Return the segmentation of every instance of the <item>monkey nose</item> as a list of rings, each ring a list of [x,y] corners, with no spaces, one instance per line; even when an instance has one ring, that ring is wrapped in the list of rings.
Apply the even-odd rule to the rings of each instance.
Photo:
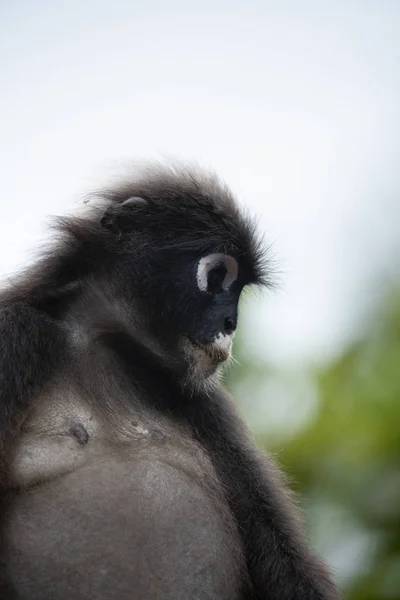
[[[223,329],[224,333],[230,335],[236,330],[237,324],[236,320],[232,317],[225,317],[223,325]]]

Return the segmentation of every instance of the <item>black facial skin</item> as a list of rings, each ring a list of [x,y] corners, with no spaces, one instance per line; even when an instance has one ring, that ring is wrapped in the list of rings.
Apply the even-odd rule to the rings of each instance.
[[[137,179],[100,195],[107,207],[95,208],[90,216],[61,220],[58,245],[0,295],[0,597],[9,600],[133,600],[338,600],[339,595],[323,563],[312,554],[299,524],[295,507],[272,460],[256,449],[227,392],[214,375],[216,367],[203,369],[208,354],[202,345],[211,343],[220,333],[231,334],[238,326],[238,301],[245,286],[269,284],[270,272],[252,221],[241,214],[229,190],[214,177],[173,167],[151,169]],[[208,274],[206,290],[200,289],[196,278],[200,259],[218,252],[237,260],[237,277],[226,290],[222,286],[226,272],[220,264]]]
[[[200,310],[193,319],[192,323],[188,324],[188,329],[189,337],[200,343],[205,344],[211,343],[219,333],[231,335],[235,331],[237,323],[237,316],[239,293],[234,291],[226,291],[219,295],[204,299],[204,303]]]

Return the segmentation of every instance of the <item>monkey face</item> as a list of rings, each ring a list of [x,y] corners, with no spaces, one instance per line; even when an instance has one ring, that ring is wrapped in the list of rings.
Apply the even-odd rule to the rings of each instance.
[[[199,376],[204,378],[213,374],[221,364],[226,362],[231,356],[232,343],[238,320],[238,305],[240,294],[245,284],[244,278],[239,263],[235,257],[230,254],[212,252],[186,261],[191,265],[190,269],[185,269],[183,263],[180,272],[184,271],[184,276],[178,277],[174,293],[175,303],[169,306],[170,322],[179,327],[180,337],[186,358]]]
[[[198,261],[196,275],[197,292],[203,301],[203,308],[192,322],[193,326],[188,338],[193,348],[193,355],[202,366],[205,372],[214,371],[219,364],[225,362],[231,354],[233,336],[237,326],[237,308],[240,292],[235,284],[238,279],[238,263],[234,257],[224,253],[213,253],[203,257]]]
[[[145,323],[144,329],[154,345],[161,347],[163,356],[176,364],[178,370],[189,362],[189,371],[195,369],[203,379],[214,373],[218,366],[230,357],[233,336],[237,326],[239,297],[245,285],[262,284],[266,281],[263,248],[258,238],[253,221],[240,212],[230,192],[214,178],[181,171],[179,175],[162,170],[155,173],[153,178],[124,186],[118,191],[108,196],[109,205],[100,222],[109,247],[116,244],[115,269],[127,292],[132,295],[136,306],[140,305],[139,316]]]

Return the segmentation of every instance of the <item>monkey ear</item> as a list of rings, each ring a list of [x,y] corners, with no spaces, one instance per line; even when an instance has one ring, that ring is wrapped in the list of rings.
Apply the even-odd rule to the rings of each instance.
[[[139,197],[133,196],[124,201],[121,205],[122,206],[130,206],[145,205],[149,205],[148,201],[143,198]]]
[[[131,209],[142,207],[148,205],[148,201],[140,197],[131,197],[121,203],[109,206],[103,215],[100,220],[100,225],[110,230],[115,234],[119,234],[130,231],[133,227],[134,213]]]

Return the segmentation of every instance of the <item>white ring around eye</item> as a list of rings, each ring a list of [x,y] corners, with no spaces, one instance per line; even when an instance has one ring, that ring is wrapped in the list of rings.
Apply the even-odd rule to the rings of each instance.
[[[236,260],[232,256],[221,253],[215,253],[204,257],[198,262],[197,277],[197,283],[200,290],[207,293],[208,281],[208,273],[218,264],[223,263],[226,267],[227,271],[222,286],[223,290],[228,290],[231,284],[236,280],[238,273],[238,265]]]

